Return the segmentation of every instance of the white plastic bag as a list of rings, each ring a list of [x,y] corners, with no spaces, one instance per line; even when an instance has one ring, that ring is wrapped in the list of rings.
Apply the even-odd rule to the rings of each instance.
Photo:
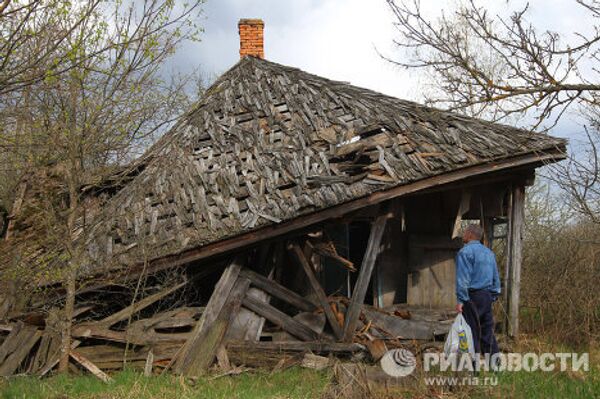
[[[471,329],[466,320],[461,313],[459,313],[453,323],[448,334],[444,347],[444,352],[446,356],[468,354],[474,359],[475,355],[474,343]]]

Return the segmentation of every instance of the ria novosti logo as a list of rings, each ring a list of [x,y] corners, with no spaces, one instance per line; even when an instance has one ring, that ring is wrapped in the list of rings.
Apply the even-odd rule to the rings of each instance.
[[[499,353],[491,356],[487,354],[473,359],[469,354],[455,354],[447,355],[443,353],[423,353],[423,370],[427,372],[432,371],[498,371],[515,372],[524,371],[529,372],[540,371],[544,372],[561,371],[589,371],[589,353],[538,353]],[[384,372],[393,377],[403,377],[412,374],[416,367],[416,357],[412,352],[406,349],[392,349],[382,357],[380,364]]]
[[[416,369],[416,359],[414,354],[410,350],[399,348],[401,349],[394,349],[387,351],[380,361],[380,364],[384,372],[393,377],[403,377],[411,374]]]

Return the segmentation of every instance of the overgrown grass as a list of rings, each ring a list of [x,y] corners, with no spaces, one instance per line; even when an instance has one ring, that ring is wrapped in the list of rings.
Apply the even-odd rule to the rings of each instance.
[[[177,398],[183,399],[242,398],[313,398],[321,396],[330,380],[329,373],[297,368],[292,368],[281,372],[270,374],[266,372],[252,372],[233,377],[224,377],[215,379],[205,378],[194,382],[170,375],[146,378],[138,372],[129,370],[113,374],[114,383],[106,384],[91,376],[55,376],[41,380],[31,377],[16,377],[0,382],[0,397],[4,399],[44,399],[48,398],[65,399],[69,398],[94,399],[109,399],[142,398],[170,399]]]
[[[6,380],[0,379],[0,399],[36,399],[40,398],[63,399],[77,398],[88,399],[104,399],[149,398],[155,399],[238,398],[338,398],[340,391],[332,381],[332,371],[316,371],[296,367],[279,372],[255,371],[235,376],[218,378],[208,377],[193,381],[172,375],[145,377],[137,371],[129,370],[113,374],[114,382],[106,385],[91,375],[75,376],[55,376],[41,380],[34,377],[16,377]],[[370,386],[365,390],[361,388],[366,386],[359,375],[349,383],[354,389],[344,389],[341,399],[368,398],[510,398],[520,399],[551,398],[600,398],[600,352],[594,347],[590,347],[590,371],[519,372],[481,373],[480,380],[486,377],[494,379],[497,385],[473,386],[426,385],[423,372],[417,372],[402,384],[393,389],[386,385]],[[518,347],[512,348],[516,352],[572,352],[566,347],[546,344],[538,340],[523,340]],[[583,349],[575,352],[588,352]]]

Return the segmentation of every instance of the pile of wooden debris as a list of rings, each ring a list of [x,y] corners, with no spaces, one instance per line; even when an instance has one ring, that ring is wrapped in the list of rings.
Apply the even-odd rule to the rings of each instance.
[[[196,376],[204,373],[215,364],[226,372],[237,369],[232,365],[248,367],[282,367],[301,363],[308,367],[322,368],[324,358],[315,355],[343,357],[364,360],[378,360],[389,348],[433,341],[446,333],[454,315],[450,312],[413,308],[401,305],[381,310],[363,303],[386,219],[381,217],[374,224],[351,298],[343,296],[327,296],[319,282],[312,259],[315,252],[338,260],[342,267],[353,269],[353,264],[306,236],[285,243],[278,242],[237,254],[216,272],[208,301],[200,304],[196,297],[180,295],[199,284],[198,277],[191,274],[153,289],[143,297],[125,306],[119,306],[113,301],[89,301],[90,296],[79,295],[73,322],[71,351],[72,369],[88,371],[105,380],[110,378],[106,373],[128,366],[143,369],[148,375],[169,370],[189,376]],[[0,375],[5,376],[24,373],[42,376],[50,372],[59,362],[62,329],[59,310],[51,310],[15,315],[0,325]],[[286,286],[281,277],[282,269],[288,274],[295,266],[309,286],[308,295],[302,295]]]

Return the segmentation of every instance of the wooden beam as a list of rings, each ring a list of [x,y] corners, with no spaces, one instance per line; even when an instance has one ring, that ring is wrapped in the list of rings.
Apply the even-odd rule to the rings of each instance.
[[[343,340],[351,343],[368,287],[369,282],[380,250],[380,243],[386,226],[387,215],[382,215],[377,218],[371,229],[367,247],[359,273],[358,279],[355,285],[349,307],[346,313],[345,324],[343,334]]]
[[[42,333],[34,327],[28,326],[24,326],[20,331],[18,335],[14,337],[18,342],[15,350],[8,356],[4,360],[0,366],[0,376],[8,376],[13,375],[41,337]]]
[[[320,304],[332,328],[335,335],[338,339],[341,339],[343,335],[342,328],[338,322],[337,318],[330,305],[326,295],[317,278],[312,267],[298,243],[292,243],[291,247],[296,259],[304,270],[308,278],[310,284],[317,297]]]
[[[106,327],[109,327],[120,321],[127,319],[132,315],[140,311],[172,293],[184,286],[188,282],[183,282],[181,283],[144,298],[114,314],[94,323],[96,325],[102,325]]]
[[[71,358],[81,365],[95,376],[101,380],[106,383],[113,382],[112,378],[105,373],[98,367],[88,359],[83,356],[75,351],[71,350],[69,354]]]
[[[425,178],[411,183],[376,192],[364,197],[354,200],[316,212],[300,216],[288,221],[270,225],[232,237],[173,255],[151,260],[148,271],[155,272],[207,258],[266,240],[308,227],[328,219],[335,218],[367,206],[377,204],[390,199],[453,183],[462,180],[527,165],[536,166],[558,161],[566,158],[564,151],[556,149],[543,152],[529,153],[497,161],[484,163]],[[143,269],[144,265],[140,263],[128,269],[128,275],[135,276],[135,268]]]
[[[279,326],[287,332],[305,341],[311,341],[319,339],[319,334],[308,327],[270,305],[250,297],[246,296],[242,302],[243,306]]]
[[[178,356],[178,358],[175,362],[175,371],[179,373],[185,373],[196,368],[194,364],[196,354],[203,345],[203,338],[221,312],[227,301],[241,270],[244,258],[238,255],[224,271],[216,285],[207,305],[191,336],[185,344]]]
[[[254,350],[290,351],[301,352],[310,351],[316,353],[351,353],[365,350],[365,346],[355,343],[342,343],[315,341],[310,342],[286,341],[271,342],[267,341],[250,342],[244,341],[231,341],[226,344],[227,348]]]
[[[525,187],[522,185],[516,185],[513,189],[512,195],[511,224],[510,235],[511,233],[510,243],[511,247],[509,252],[510,260],[509,286],[508,298],[509,306],[508,311],[509,315],[508,334],[510,337],[517,338],[519,331],[519,308],[520,286],[522,255],[522,235],[524,224],[524,215]]]
[[[238,278],[234,286],[231,290],[226,304],[224,305],[215,321],[206,329],[203,332],[197,339],[202,343],[193,354],[193,360],[186,368],[182,369],[182,373],[190,377],[197,377],[204,374],[212,364],[214,362],[218,349],[221,345],[230,324],[237,314],[240,308],[242,302],[242,298],[246,295],[250,282],[247,278]]]
[[[263,276],[249,269],[245,269],[240,272],[241,275],[250,279],[252,285],[283,301],[288,303],[300,310],[311,312],[317,308],[316,304],[283,286],[273,280],[270,280]]]

